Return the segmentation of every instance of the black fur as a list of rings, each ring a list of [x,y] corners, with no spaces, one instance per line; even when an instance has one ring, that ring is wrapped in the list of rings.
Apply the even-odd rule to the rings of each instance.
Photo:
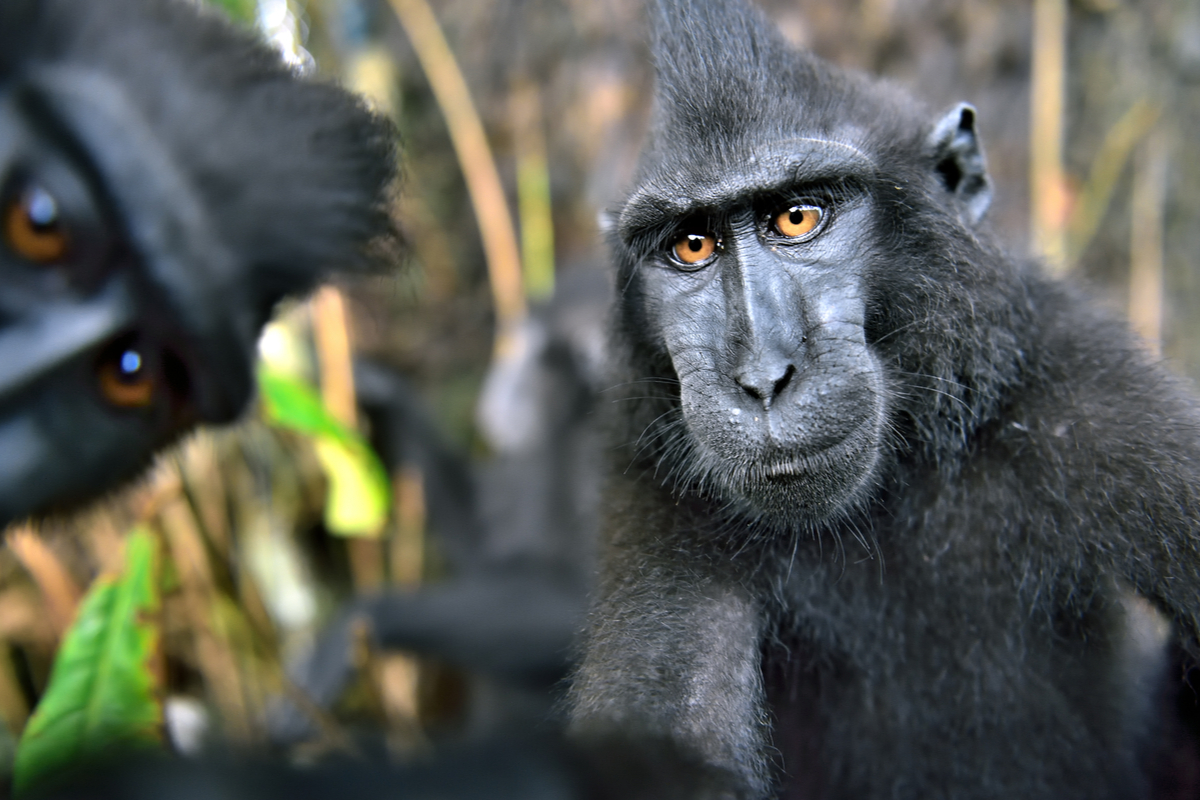
[[[0,6],[0,199],[5,215],[30,187],[46,188],[57,201],[70,246],[55,264],[32,264],[6,240],[0,254],[0,523],[54,505],[87,498],[131,475],[159,448],[197,421],[226,421],[238,415],[251,397],[255,341],[272,308],[284,295],[306,291],[331,269],[358,269],[378,260],[394,231],[388,212],[395,165],[394,135],[391,126],[342,89],[296,76],[269,47],[195,4],[179,0],[5,0]],[[114,408],[97,395],[97,370],[131,346],[137,349],[156,381],[155,402],[144,408]]]
[[[620,291],[615,320],[615,369],[628,397],[620,404],[599,595],[573,693],[574,731],[583,738],[613,729],[666,736],[735,777],[737,797],[874,798],[1125,798],[1155,796],[1176,779],[1164,764],[1195,749],[1175,717],[1174,695],[1199,653],[1200,559],[1195,532],[1200,504],[1200,417],[1191,391],[1151,359],[1125,326],[1031,264],[1007,255],[979,222],[991,193],[971,108],[963,105],[939,119],[894,86],[870,81],[789,49],[759,16],[735,1],[662,2],[654,3],[659,106],[634,189],[617,214],[613,238]],[[780,209],[804,200],[824,208],[823,228],[799,243],[782,237],[770,222]],[[708,231],[722,241],[712,260],[696,268],[673,261],[669,249],[682,234]]]

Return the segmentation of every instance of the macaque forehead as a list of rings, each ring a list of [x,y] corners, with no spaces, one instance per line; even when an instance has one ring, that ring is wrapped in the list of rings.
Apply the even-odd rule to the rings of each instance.
[[[875,161],[856,145],[836,140],[811,137],[786,137],[764,143],[735,159],[678,162],[653,169],[625,204],[618,221],[619,234],[627,241],[639,233],[706,210],[723,209],[760,195],[797,190],[812,186],[849,182],[868,185],[876,178]]]

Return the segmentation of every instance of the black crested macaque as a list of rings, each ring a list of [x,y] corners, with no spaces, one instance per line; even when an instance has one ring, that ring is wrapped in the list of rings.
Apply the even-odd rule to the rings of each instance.
[[[793,51],[759,15],[739,1],[654,2],[657,113],[632,192],[614,215],[613,245],[618,268],[614,361],[629,399],[617,405],[620,442],[610,479],[598,596],[572,692],[572,730],[582,741],[604,732],[666,737],[729,777],[711,796],[755,798],[1133,798],[1196,795],[1195,742],[1178,717],[1176,694],[1195,705],[1182,680],[1200,655],[1200,417],[1191,391],[1155,362],[1125,326],[1031,264],[1005,254],[982,221],[991,191],[973,109],[962,104],[937,117],[899,91]]]
[[[3,0],[0,4],[0,526],[24,515],[88,499],[133,475],[156,450],[199,421],[222,422],[236,418],[251,397],[256,339],[272,308],[286,294],[306,291],[330,269],[352,269],[370,262],[371,243],[390,237],[389,188],[396,168],[392,127],[344,90],[297,77],[267,45],[184,0]]]

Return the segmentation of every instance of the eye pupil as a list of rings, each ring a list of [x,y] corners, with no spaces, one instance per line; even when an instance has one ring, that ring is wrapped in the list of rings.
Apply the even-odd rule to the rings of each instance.
[[[791,239],[799,239],[814,233],[822,221],[823,212],[820,207],[813,205],[794,205],[778,213],[772,224],[774,232]]]
[[[43,230],[55,227],[58,223],[59,216],[57,203],[49,193],[39,187],[35,187],[28,194],[25,200],[26,211],[30,221],[34,227]]]
[[[127,378],[135,378],[142,367],[142,357],[137,351],[132,349],[126,351],[121,355],[119,365],[123,376]]]
[[[715,236],[710,233],[701,234],[697,233],[684,233],[679,236],[673,247],[673,258],[676,263],[688,267],[702,265],[712,258],[717,248],[718,244]]]

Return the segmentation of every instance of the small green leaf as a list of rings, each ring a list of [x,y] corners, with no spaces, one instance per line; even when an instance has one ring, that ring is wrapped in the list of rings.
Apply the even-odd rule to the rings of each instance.
[[[18,794],[45,778],[52,778],[83,761],[116,748],[155,746],[162,742],[162,708],[159,698],[159,679],[152,664],[159,645],[158,613],[160,601],[157,583],[158,553],[154,536],[141,527],[128,537],[124,572],[120,576],[99,578],[84,598],[56,656],[48,687],[19,742],[15,766],[14,786]]]
[[[349,536],[377,536],[381,534],[387,519],[390,500],[390,488],[385,475],[382,479],[373,472],[373,454],[330,437],[317,437],[314,442],[318,459],[329,481],[324,517],[326,528],[332,532]]]
[[[266,418],[270,423],[311,436],[324,435],[336,438],[353,438],[354,434],[341,424],[327,411],[315,389],[304,381],[289,375],[265,367],[258,370],[258,379]]]
[[[308,435],[313,438],[318,458],[329,483],[324,517],[326,528],[333,533],[345,536],[377,537],[383,532],[390,508],[391,488],[386,470],[376,454],[359,434],[343,425],[328,412],[314,388],[299,379],[261,367],[258,374],[266,419],[272,424]]]
[[[257,0],[209,0],[210,4],[225,11],[235,22],[253,26],[257,17]]]

